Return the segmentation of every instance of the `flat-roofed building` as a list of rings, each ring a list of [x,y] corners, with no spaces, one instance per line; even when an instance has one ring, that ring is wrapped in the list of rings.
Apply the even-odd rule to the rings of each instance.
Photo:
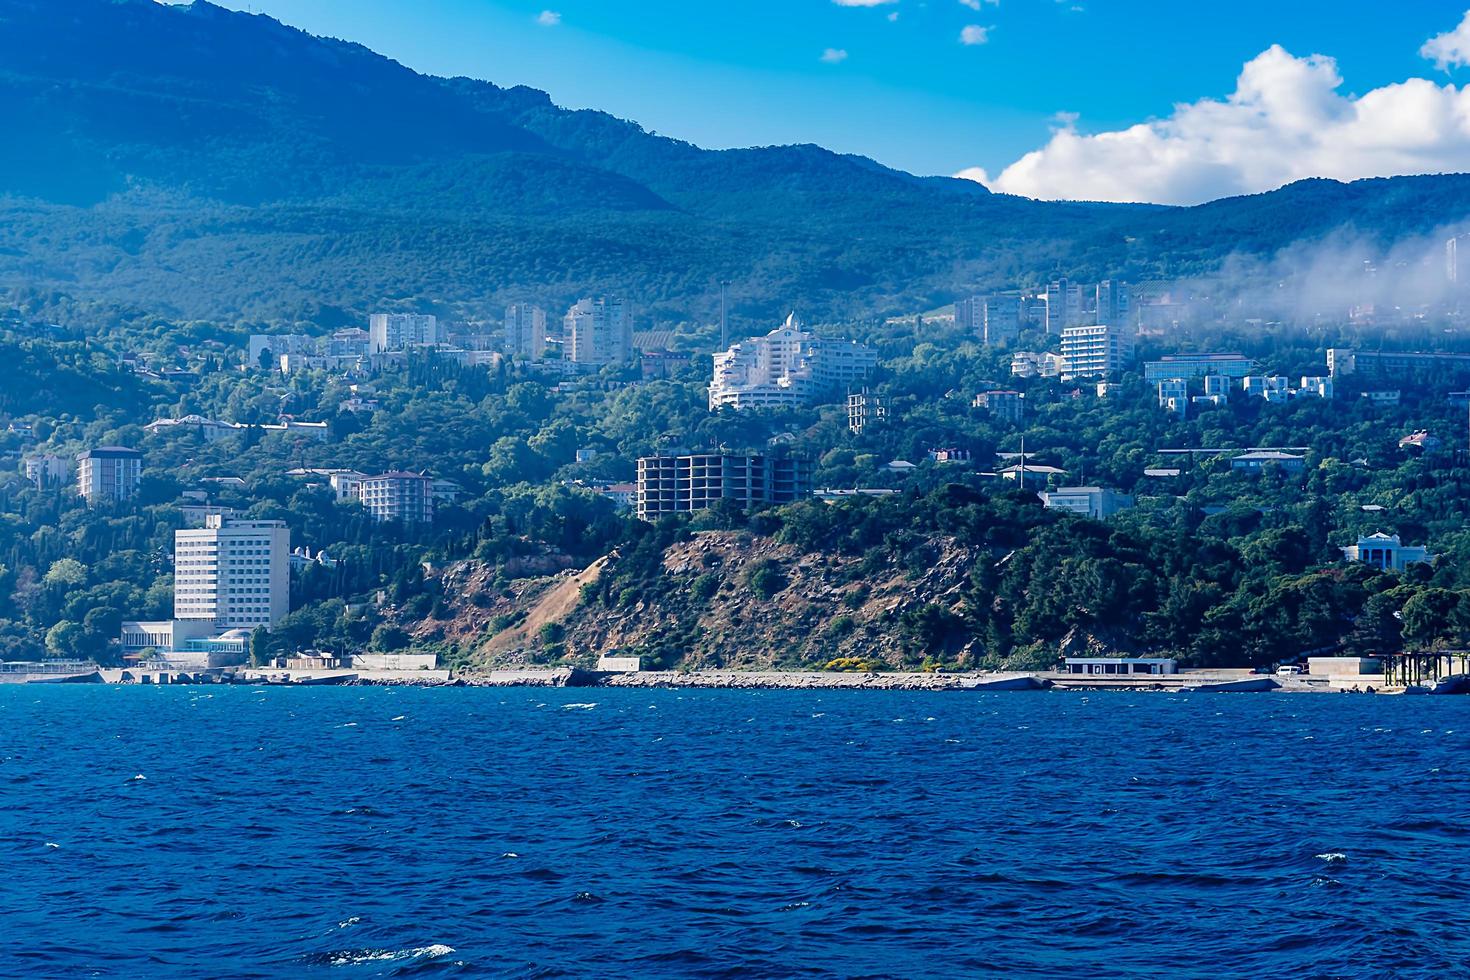
[[[1132,331],[1122,325],[1097,325],[1068,327],[1061,332],[1061,377],[1063,381],[1077,378],[1100,377],[1124,370],[1132,365],[1134,354],[1134,339]]]
[[[290,531],[284,521],[231,519],[218,515],[208,515],[203,528],[175,531],[175,619],[182,621],[209,621],[216,629],[274,627],[289,611]]]
[[[395,351],[400,351],[415,347],[434,346],[441,342],[436,316],[429,314],[377,313],[369,316],[369,351],[374,354]]]
[[[400,471],[363,477],[358,485],[356,495],[370,515],[377,521],[399,521],[405,523],[431,523],[434,515],[433,479],[423,474]]]
[[[1144,363],[1144,377],[1148,383],[1153,384],[1163,380],[1180,378],[1187,379],[1217,375],[1228,378],[1244,378],[1256,370],[1257,365],[1254,360],[1238,353],[1198,353],[1167,355],[1156,361],[1149,361]]]
[[[1327,350],[1327,365],[1329,373],[1334,379],[1351,374],[1373,379],[1413,381],[1437,373],[1458,377],[1470,376],[1470,353],[1371,351],[1335,348]]]
[[[545,310],[538,306],[523,303],[507,305],[504,320],[504,349],[506,353],[522,359],[540,360],[546,353],[547,320]]]
[[[564,318],[563,333],[565,340],[564,354],[567,360],[575,364],[591,367],[626,364],[633,360],[633,333],[630,313],[623,300],[616,298],[583,298],[570,308]]]
[[[136,496],[141,484],[142,454],[137,450],[120,446],[103,446],[78,454],[78,493],[90,504],[124,501]]]
[[[1183,378],[1170,378],[1158,381],[1158,404],[1167,411],[1176,415],[1182,419],[1188,417],[1189,401],[1188,381]]]
[[[812,489],[812,469],[810,460],[801,456],[709,453],[644,457],[638,460],[637,513],[642,520],[655,521],[666,515],[703,510],[720,500],[731,500],[744,508],[794,502],[810,496]]]
[[[1063,487],[1037,494],[1046,508],[1062,510],[1075,514],[1099,520],[1104,520],[1123,510],[1131,508],[1134,502],[1132,497],[1109,489],[1094,487]]]

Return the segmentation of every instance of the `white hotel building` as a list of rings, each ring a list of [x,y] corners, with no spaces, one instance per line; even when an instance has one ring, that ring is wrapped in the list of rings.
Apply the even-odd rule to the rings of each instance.
[[[175,531],[175,596],[174,619],[181,621],[209,621],[216,630],[272,628],[289,612],[289,576],[290,532],[284,521],[227,519],[221,515],[208,515],[204,528]]]
[[[807,405],[852,383],[861,382],[876,365],[878,356],[872,349],[853,341],[821,339],[806,331],[793,312],[782,326],[764,336],[749,338],[714,356],[714,370],[709,396],[710,411],[726,406],[739,410]]]
[[[1066,382],[1075,378],[1103,377],[1130,367],[1134,359],[1134,338],[1132,328],[1121,325],[1068,326],[1061,334],[1061,379]]]

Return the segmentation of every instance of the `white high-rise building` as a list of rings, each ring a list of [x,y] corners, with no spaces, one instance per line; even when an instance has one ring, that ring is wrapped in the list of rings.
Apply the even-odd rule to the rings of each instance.
[[[175,531],[175,619],[182,621],[210,621],[217,630],[271,628],[289,613],[289,577],[290,531],[284,521],[230,519],[218,514],[206,516],[204,528]]]
[[[1131,324],[1131,295],[1127,284],[1117,280],[1103,280],[1097,284],[1095,292],[1095,321],[1100,324],[1123,327]]]
[[[1083,324],[1086,318],[1083,300],[1083,291],[1080,285],[1071,284],[1067,279],[1063,278],[1049,284],[1044,294],[1046,317],[1046,333],[1051,334],[1058,334],[1067,328]]]
[[[1122,326],[1092,325],[1065,328],[1061,334],[1062,380],[1103,376],[1126,369],[1132,365],[1134,354],[1133,330]]]
[[[754,337],[732,345],[728,350],[716,354],[708,404],[713,412],[724,405],[738,410],[812,404],[821,397],[839,392],[844,386],[863,380],[877,363],[876,351],[854,341],[822,339],[806,331],[793,312],[782,326],[761,337]]]
[[[504,352],[521,359],[538,360],[544,356],[546,348],[546,313],[541,307],[525,304],[512,304],[506,308],[504,323]]]
[[[375,353],[404,350],[414,347],[437,345],[440,340],[436,316],[427,314],[378,313],[369,316],[370,352]]]
[[[118,446],[102,446],[77,455],[78,467],[78,493],[91,505],[130,499],[138,492],[141,482],[142,454],[134,449]]]
[[[583,299],[570,308],[564,319],[565,357],[573,363],[596,366],[629,363],[633,352],[631,317],[622,299],[605,298]]]

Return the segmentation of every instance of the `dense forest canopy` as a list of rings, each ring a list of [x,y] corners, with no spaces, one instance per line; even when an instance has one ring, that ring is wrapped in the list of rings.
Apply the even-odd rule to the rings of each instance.
[[[1185,209],[1039,202],[991,194],[971,181],[917,177],[808,145],[708,152],[602,113],[559,109],[543,92],[473,80],[428,78],[349,42],[313,37],[268,19],[199,3],[175,6],[140,0],[0,0],[0,286],[44,288],[184,318],[290,321],[358,315],[380,307],[421,309],[471,319],[493,319],[508,301],[536,301],[555,309],[592,292],[627,296],[645,326],[715,319],[719,281],[727,279],[737,322],[758,323],[799,305],[810,318],[846,319],[933,308],[971,291],[1032,283],[1060,272],[1081,279],[1179,277],[1211,272],[1229,255],[1266,255],[1349,228],[1377,245],[1454,226],[1470,212],[1470,178],[1455,175],[1339,183],[1311,180],[1268,194]]]

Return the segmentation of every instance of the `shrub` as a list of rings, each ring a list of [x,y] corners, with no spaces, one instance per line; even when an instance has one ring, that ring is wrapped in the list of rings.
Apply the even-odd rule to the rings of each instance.
[[[757,598],[764,601],[774,598],[787,584],[784,573],[779,563],[771,559],[760,559],[750,565],[746,573],[746,585]]]

